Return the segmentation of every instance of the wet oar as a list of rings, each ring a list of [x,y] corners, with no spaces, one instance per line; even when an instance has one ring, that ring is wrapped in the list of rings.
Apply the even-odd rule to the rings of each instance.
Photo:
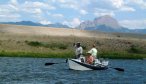
[[[68,59],[66,59],[65,62],[54,63],[50,62],[49,63],[45,63],[45,66],[56,64],[65,63],[69,62],[68,61]]]
[[[53,65],[54,64],[66,63],[66,62],[55,63],[49,62],[51,63],[45,63],[45,66]]]
[[[115,69],[115,70],[124,72],[125,70],[122,68],[117,68],[116,66],[116,68],[109,66],[111,67],[107,67],[110,68]],[[101,65],[100,63],[99,65]]]
[[[108,67],[114,69],[115,69],[115,70],[124,72],[124,69],[122,68],[118,68]]]

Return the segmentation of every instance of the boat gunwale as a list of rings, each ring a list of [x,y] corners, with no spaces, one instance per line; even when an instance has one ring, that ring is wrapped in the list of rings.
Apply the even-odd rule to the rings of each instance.
[[[101,65],[103,66],[98,66],[92,65],[85,63],[77,61],[74,59],[67,59],[70,60],[80,65],[90,69],[97,70],[103,70],[108,69],[108,66],[105,66]]]

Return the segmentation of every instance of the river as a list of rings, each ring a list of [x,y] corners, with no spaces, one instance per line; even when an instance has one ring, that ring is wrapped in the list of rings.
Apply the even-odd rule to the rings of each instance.
[[[97,70],[89,71],[79,71],[69,70],[68,67],[67,63],[59,63],[61,62],[65,62],[65,59],[61,59],[45,58],[32,58],[6,57],[0,57],[0,84],[146,84],[146,60],[113,60],[109,59],[110,63],[110,66],[115,67],[124,68],[125,70],[126,71],[122,72],[110,68],[106,70],[96,71]],[[43,65],[48,62],[56,62],[61,64],[56,64],[48,66]]]

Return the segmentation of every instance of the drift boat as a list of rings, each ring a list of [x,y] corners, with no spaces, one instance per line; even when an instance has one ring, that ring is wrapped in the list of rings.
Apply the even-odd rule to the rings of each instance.
[[[95,59],[95,61],[93,65],[85,63],[86,62],[81,62],[83,61],[79,58],[80,59],[68,59],[68,61],[69,69],[76,70],[104,70],[108,69],[108,61],[102,60],[102,61],[98,59]]]

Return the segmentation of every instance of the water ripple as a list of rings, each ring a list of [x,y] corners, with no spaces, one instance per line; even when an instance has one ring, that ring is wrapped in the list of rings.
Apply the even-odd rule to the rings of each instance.
[[[48,62],[63,62],[66,60],[64,59],[59,59],[39,58],[17,58],[4,57],[0,58],[0,84],[146,84],[146,77],[145,79],[146,73],[146,61],[144,60],[110,60],[110,66],[115,67],[120,67],[125,69],[125,72],[120,72],[115,70],[111,68],[107,70],[95,71],[97,70],[89,71],[78,71],[70,70],[68,69],[68,65],[65,63],[56,64],[49,66],[45,66],[44,64]]]

